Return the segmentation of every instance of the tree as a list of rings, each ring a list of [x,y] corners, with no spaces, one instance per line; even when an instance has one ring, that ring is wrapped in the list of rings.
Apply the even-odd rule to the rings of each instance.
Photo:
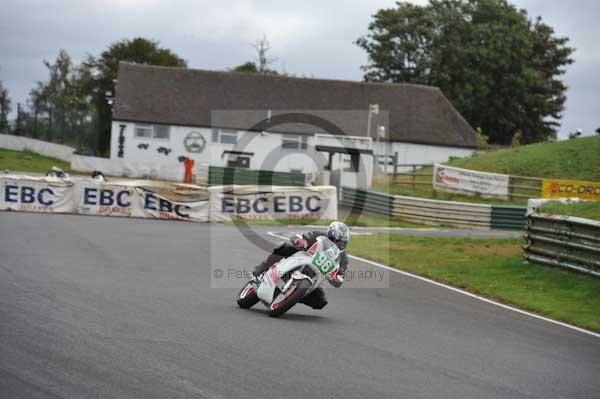
[[[43,127],[44,133],[42,138],[48,141],[52,141],[53,131],[53,116],[54,107],[50,100],[50,96],[48,84],[37,80],[36,87],[31,90],[29,94],[28,105],[34,116],[34,122],[32,128],[33,137],[39,137],[40,118],[45,118],[47,123],[43,123]]]
[[[107,93],[114,95],[114,83],[116,79],[119,61],[126,61],[141,64],[177,67],[187,67],[187,62],[168,49],[160,47],[158,42],[143,38],[135,38],[131,40],[122,40],[111,45],[98,57],[89,56],[84,64],[85,74],[84,91],[91,96],[98,118],[98,152],[105,156],[108,152],[110,141],[110,135],[112,114],[110,105],[107,100]]]
[[[369,57],[369,64],[363,66],[365,81],[405,82],[438,86],[473,127],[480,127],[489,135],[491,143],[510,144],[514,131],[521,130],[523,143],[539,141],[554,137],[564,108],[566,87],[560,79],[566,65],[572,63],[570,56],[573,49],[567,46],[568,38],[555,37],[553,29],[537,18],[534,22],[529,19],[525,10],[518,10],[505,0],[430,0],[429,5],[421,6],[399,2],[396,8],[378,10],[369,26],[369,33],[357,40],[356,44],[365,50]]]
[[[269,58],[268,53],[271,48],[270,44],[265,35],[260,39],[256,40],[252,47],[256,50],[258,59],[258,63],[257,68],[258,72],[263,74],[278,73],[268,68],[270,65],[278,59],[274,58]]]
[[[36,87],[30,91],[28,103],[31,113],[23,113],[26,130],[36,136],[38,135],[39,121],[40,116],[48,118],[45,128],[45,139],[50,141],[57,136],[59,143],[64,143],[66,138],[81,134],[83,120],[88,119],[91,112],[90,100],[83,91],[83,72],[80,65],[76,65],[65,50],[60,50],[55,62],[43,61],[49,73],[48,81],[36,81]]]
[[[363,68],[365,72],[364,79],[369,81],[407,82],[428,84],[430,80],[429,77],[431,57],[431,46],[434,33],[434,23],[431,15],[426,8],[408,3],[398,3],[398,9],[381,9],[375,15],[375,21],[369,25],[370,35],[357,39],[356,44],[366,50],[369,56],[370,64]]]
[[[28,102],[28,107],[32,112],[34,116],[33,121],[31,128],[32,136],[37,139],[39,130],[39,119],[40,115],[44,110],[45,101],[43,98],[43,88],[41,82],[37,81],[34,89],[30,90]]]
[[[9,125],[8,120],[8,116],[12,109],[11,104],[11,99],[9,98],[9,94],[7,88],[6,90],[0,80],[0,133],[8,133]]]
[[[232,71],[236,72],[249,73],[258,73],[258,69],[255,63],[250,61],[233,68]]]
[[[278,59],[276,58],[272,58],[268,56],[268,53],[271,48],[270,44],[265,35],[262,38],[257,40],[253,43],[251,45],[255,50],[257,54],[257,61],[249,61],[233,68],[232,71],[246,73],[255,73],[276,75],[280,74],[275,70],[271,69],[268,67]]]

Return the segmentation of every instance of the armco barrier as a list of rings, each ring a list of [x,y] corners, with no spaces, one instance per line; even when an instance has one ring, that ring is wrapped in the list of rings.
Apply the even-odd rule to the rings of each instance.
[[[341,204],[348,207],[354,207],[359,210],[364,210],[369,212],[388,216],[391,215],[393,204],[393,197],[387,194],[354,189],[347,187],[342,187],[341,198]]]
[[[600,277],[600,222],[574,217],[533,213],[527,216],[528,220],[525,237],[526,242],[523,246],[524,256],[528,261],[544,265],[559,267],[589,274]]]
[[[489,229],[491,222],[491,207],[487,205],[435,200],[401,196],[394,196],[394,205],[392,215],[413,222],[428,224],[442,224],[460,227]]]
[[[492,228],[502,228],[506,229],[521,228],[525,225],[525,207],[500,206],[436,200],[423,198],[394,195],[354,189],[347,187],[341,187],[341,205],[347,207],[397,218],[418,223],[429,224],[441,224],[462,227],[487,229]]]
[[[305,186],[305,175],[302,173],[277,172],[265,170],[253,170],[240,168],[209,166],[208,184],[213,185],[228,185],[232,184],[245,185],[269,185],[292,186]]]
[[[491,216],[491,228],[512,229],[519,229],[524,227],[526,223],[526,207],[510,206],[492,205]]]

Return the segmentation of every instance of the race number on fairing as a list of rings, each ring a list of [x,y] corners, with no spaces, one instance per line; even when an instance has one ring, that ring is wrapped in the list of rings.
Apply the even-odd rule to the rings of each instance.
[[[333,261],[326,253],[322,252],[317,252],[313,258],[313,264],[321,273],[325,275],[329,273],[335,267],[335,263]]]

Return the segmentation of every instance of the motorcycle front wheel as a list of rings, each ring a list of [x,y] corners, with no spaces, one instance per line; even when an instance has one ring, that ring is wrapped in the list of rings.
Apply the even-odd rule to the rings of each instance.
[[[242,289],[238,294],[237,300],[237,304],[242,308],[247,309],[259,302],[259,299],[253,287],[249,281]]]
[[[269,308],[269,317],[277,317],[285,313],[290,309],[304,297],[311,286],[311,282],[305,279],[297,280],[284,292],[278,295]]]

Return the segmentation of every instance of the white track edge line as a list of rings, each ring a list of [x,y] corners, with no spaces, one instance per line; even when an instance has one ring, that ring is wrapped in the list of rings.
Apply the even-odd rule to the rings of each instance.
[[[550,318],[533,313],[508,305],[484,297],[440,282],[408,272],[390,267],[386,265],[363,258],[353,255],[347,254],[350,257],[369,264],[416,279],[447,289],[496,306],[538,319],[557,325],[561,326],[586,334],[599,338],[600,338],[600,334],[592,331]],[[269,235],[282,239],[286,239],[287,237],[279,235],[273,232],[268,232]]]

